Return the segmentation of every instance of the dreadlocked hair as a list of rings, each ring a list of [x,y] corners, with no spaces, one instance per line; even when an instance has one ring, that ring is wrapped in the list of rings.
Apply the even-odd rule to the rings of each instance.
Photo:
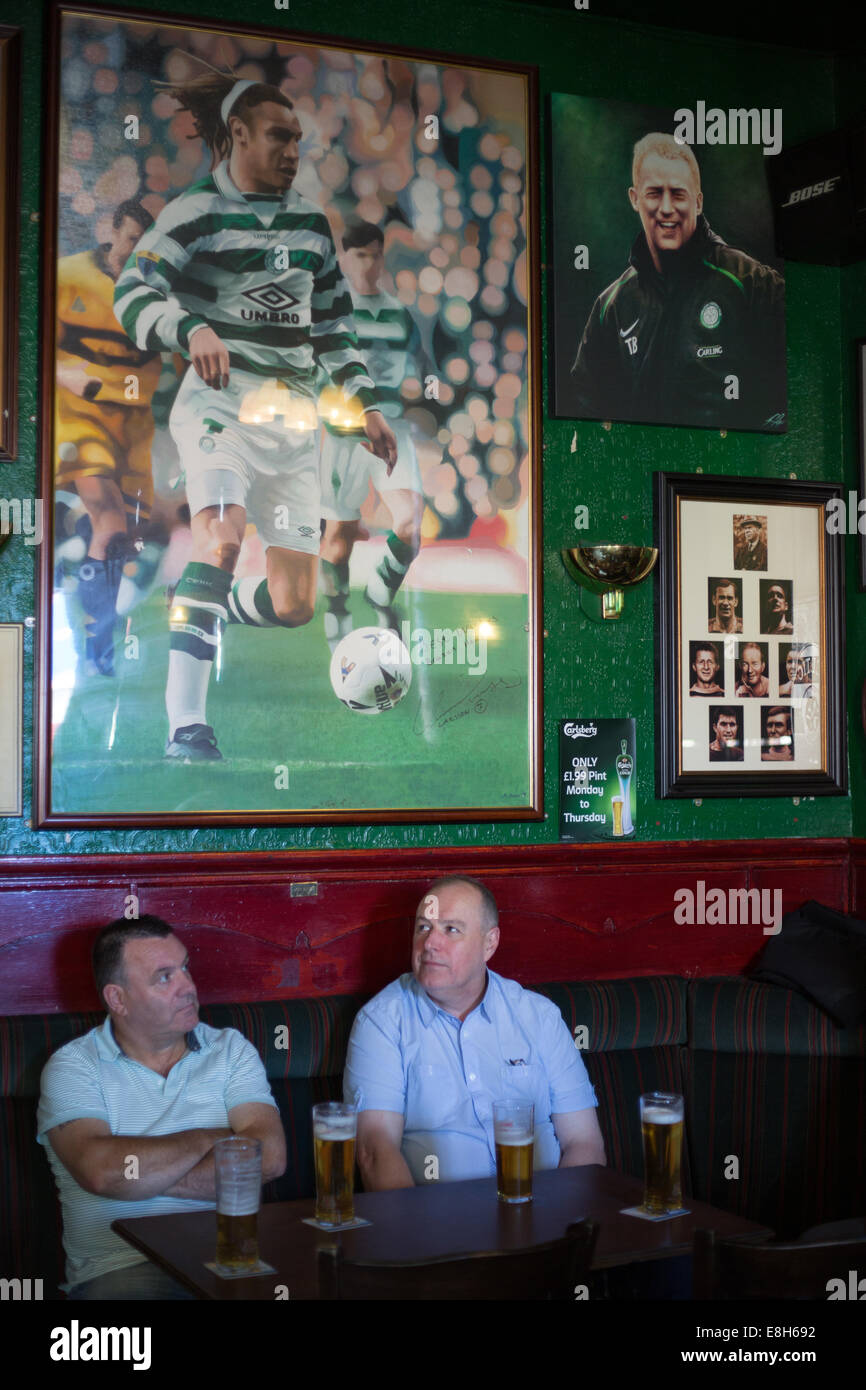
[[[215,163],[228,157],[233,142],[228,125],[223,122],[220,107],[238,79],[234,75],[215,72],[188,81],[182,85],[158,84],[179,103],[181,110],[189,111],[193,118],[196,134],[202,138],[211,151]],[[241,94],[232,107],[230,116],[238,116],[248,124],[254,108],[267,101],[279,104],[290,110],[294,109],[293,102],[278,88],[268,83],[255,83]]]

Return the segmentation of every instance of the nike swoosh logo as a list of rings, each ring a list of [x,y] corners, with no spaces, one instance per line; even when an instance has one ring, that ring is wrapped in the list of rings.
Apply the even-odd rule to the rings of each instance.
[[[640,319],[636,319],[631,326],[624,330],[620,330],[620,336],[624,338],[628,336],[637,325]]]

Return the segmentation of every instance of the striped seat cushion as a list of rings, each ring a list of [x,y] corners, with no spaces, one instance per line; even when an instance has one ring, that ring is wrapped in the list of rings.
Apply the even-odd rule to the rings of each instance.
[[[64,1277],[60,1208],[53,1179],[44,1150],[36,1141],[36,1111],[41,1071],[49,1056],[59,1047],[101,1022],[105,1015],[94,1013],[0,1017],[0,1179],[0,1270],[5,1276],[43,1279],[46,1297]]]
[[[592,1053],[686,1045],[686,995],[687,981],[679,977],[660,976],[639,978],[538,985],[531,987],[556,1003],[572,1034],[581,1024],[588,1028],[587,1048]]]
[[[262,1058],[275,1100],[279,1107],[287,1144],[287,1169],[282,1177],[266,1185],[263,1194],[264,1201],[291,1200],[315,1194],[311,1106],[322,1101],[342,1100],[342,1076],[351,1025],[364,999],[353,996],[330,996],[303,1000],[277,1001],[240,1005],[219,1004],[201,1007],[201,1018],[215,1028],[234,1027],[254,1043]]]
[[[772,1227],[782,1237],[792,1237],[813,1224],[866,1214],[866,1028],[842,1029],[800,995],[787,990],[742,979],[696,981],[691,988],[689,1006],[693,1045],[689,1052],[686,1086],[695,1187],[707,1201]]]
[[[694,981],[690,987],[688,1002],[688,1029],[692,1049],[749,1054],[864,1058],[866,1054],[866,1021],[857,1027],[841,1028],[825,1013],[795,991],[739,977],[723,977]]]
[[[67,1014],[0,1017],[0,1095],[8,1097],[38,1097],[41,1072],[49,1057],[60,1047],[104,1021],[104,1012],[84,1012]]]
[[[640,1177],[643,1173],[643,1152],[638,1099],[642,1093],[655,1090],[682,1093],[681,1053],[686,1043],[686,981],[677,977],[643,978],[534,986],[537,990],[557,1004],[572,1035],[582,1044],[583,1058],[598,1099],[598,1115],[609,1167]],[[685,1192],[692,1191],[688,1148],[684,1146],[683,1179]],[[584,1036],[575,1031],[583,1026],[587,1030]]]
[[[217,1004],[202,1006],[200,1014],[203,1021],[217,1028],[234,1027],[255,1045],[262,1058],[268,1078],[272,1081],[302,1078],[342,1076],[349,1036],[354,1018],[364,1001],[363,996],[327,996],[319,998],[263,1002],[241,1005]]]
[[[797,994],[743,979],[688,982],[675,976],[537,986],[559,1009],[580,1047],[599,1100],[599,1116],[610,1166],[640,1176],[643,1162],[637,1097],[649,1090],[683,1091],[687,1104],[685,1190],[792,1235],[806,1226],[866,1212],[866,1028],[842,1030]],[[47,1292],[62,1276],[59,1209],[47,1160],[35,1137],[39,1076],[50,1053],[102,1021],[103,1014],[84,1013],[0,1019],[0,1270],[9,1277],[43,1278]],[[201,1018],[215,1027],[234,1026],[253,1042],[261,1055],[287,1133],[288,1163],[285,1176],[265,1189],[265,1201],[311,1196],[314,1186],[310,1111],[316,1101],[341,1098],[343,1065],[352,1021],[363,1000],[359,995],[202,1007]],[[725,1177],[731,1154],[739,1160],[739,1178]]]

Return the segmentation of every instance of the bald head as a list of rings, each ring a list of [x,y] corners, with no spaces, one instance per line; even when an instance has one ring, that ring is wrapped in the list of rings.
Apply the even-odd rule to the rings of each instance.
[[[424,903],[430,903],[432,899],[437,898],[442,889],[453,886],[463,886],[474,890],[476,895],[481,927],[485,933],[493,928],[498,927],[499,920],[498,907],[491,891],[479,880],[469,876],[459,875],[447,875],[439,878],[429,885],[424,896]]]

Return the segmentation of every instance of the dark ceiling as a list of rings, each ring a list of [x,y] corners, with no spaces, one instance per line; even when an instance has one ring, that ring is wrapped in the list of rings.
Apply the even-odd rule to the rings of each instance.
[[[777,45],[781,44],[811,50],[850,51],[852,44],[863,45],[863,6],[840,0],[796,0],[787,4],[782,0],[690,0],[588,0],[587,14],[597,18],[628,20],[637,23]],[[524,3],[574,13],[574,0],[520,0]]]

